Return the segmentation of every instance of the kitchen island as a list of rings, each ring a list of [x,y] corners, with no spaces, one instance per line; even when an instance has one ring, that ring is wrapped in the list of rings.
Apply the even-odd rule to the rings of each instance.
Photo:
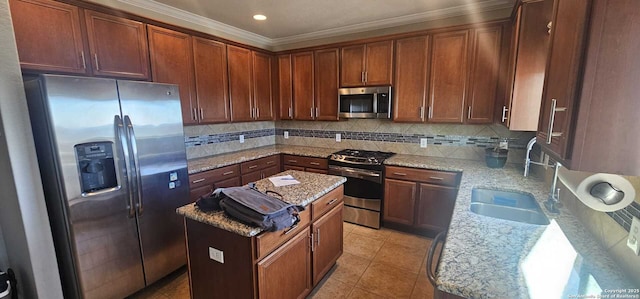
[[[256,182],[256,188],[264,193],[268,190],[277,192],[282,195],[283,201],[306,208],[300,214],[300,223],[282,231],[272,232],[264,232],[258,227],[253,227],[239,222],[229,217],[220,211],[212,212],[205,212],[190,204],[177,209],[177,213],[185,217],[185,230],[187,242],[189,278],[192,298],[298,298],[306,296],[330,269],[342,253],[343,239],[342,227],[343,183],[347,180],[342,177],[289,170],[277,175],[292,175],[300,184],[276,187],[267,178]]]

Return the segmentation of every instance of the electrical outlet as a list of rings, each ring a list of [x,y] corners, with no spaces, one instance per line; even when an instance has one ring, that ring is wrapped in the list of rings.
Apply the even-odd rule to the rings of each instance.
[[[209,255],[210,259],[214,260],[220,263],[224,264],[224,255],[223,251],[216,249],[212,247],[209,247]]]
[[[640,251],[640,221],[637,217],[633,217],[632,223],[627,241],[627,246],[637,255],[639,255]]]
[[[420,141],[420,147],[423,148],[427,148],[427,140],[429,139],[425,138],[421,138]]]
[[[336,133],[336,142],[341,142],[341,134],[340,133]]]
[[[289,132],[288,131],[284,131],[284,139],[289,139]]]
[[[245,141],[244,135],[239,135],[239,141],[240,143],[244,143]]]

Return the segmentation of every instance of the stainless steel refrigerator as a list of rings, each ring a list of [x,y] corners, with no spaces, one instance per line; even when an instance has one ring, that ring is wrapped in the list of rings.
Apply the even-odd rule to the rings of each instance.
[[[187,165],[178,88],[174,85],[108,79],[51,75],[42,75],[37,78],[24,81],[39,163],[65,298],[120,298],[130,295],[187,263],[182,220],[175,212],[176,208],[189,202]]]

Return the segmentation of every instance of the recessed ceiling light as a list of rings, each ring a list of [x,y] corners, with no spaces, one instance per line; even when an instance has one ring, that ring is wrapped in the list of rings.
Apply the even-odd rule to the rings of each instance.
[[[265,20],[268,18],[264,15],[260,14],[257,14],[252,17],[256,20],[261,20],[259,21]]]

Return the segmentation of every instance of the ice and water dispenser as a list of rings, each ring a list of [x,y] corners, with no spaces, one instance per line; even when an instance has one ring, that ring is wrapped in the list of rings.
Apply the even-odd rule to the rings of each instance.
[[[115,188],[118,186],[115,163],[113,152],[113,142],[95,142],[80,144],[74,146],[75,150],[78,168],[80,176],[81,191],[84,196],[107,189]]]

